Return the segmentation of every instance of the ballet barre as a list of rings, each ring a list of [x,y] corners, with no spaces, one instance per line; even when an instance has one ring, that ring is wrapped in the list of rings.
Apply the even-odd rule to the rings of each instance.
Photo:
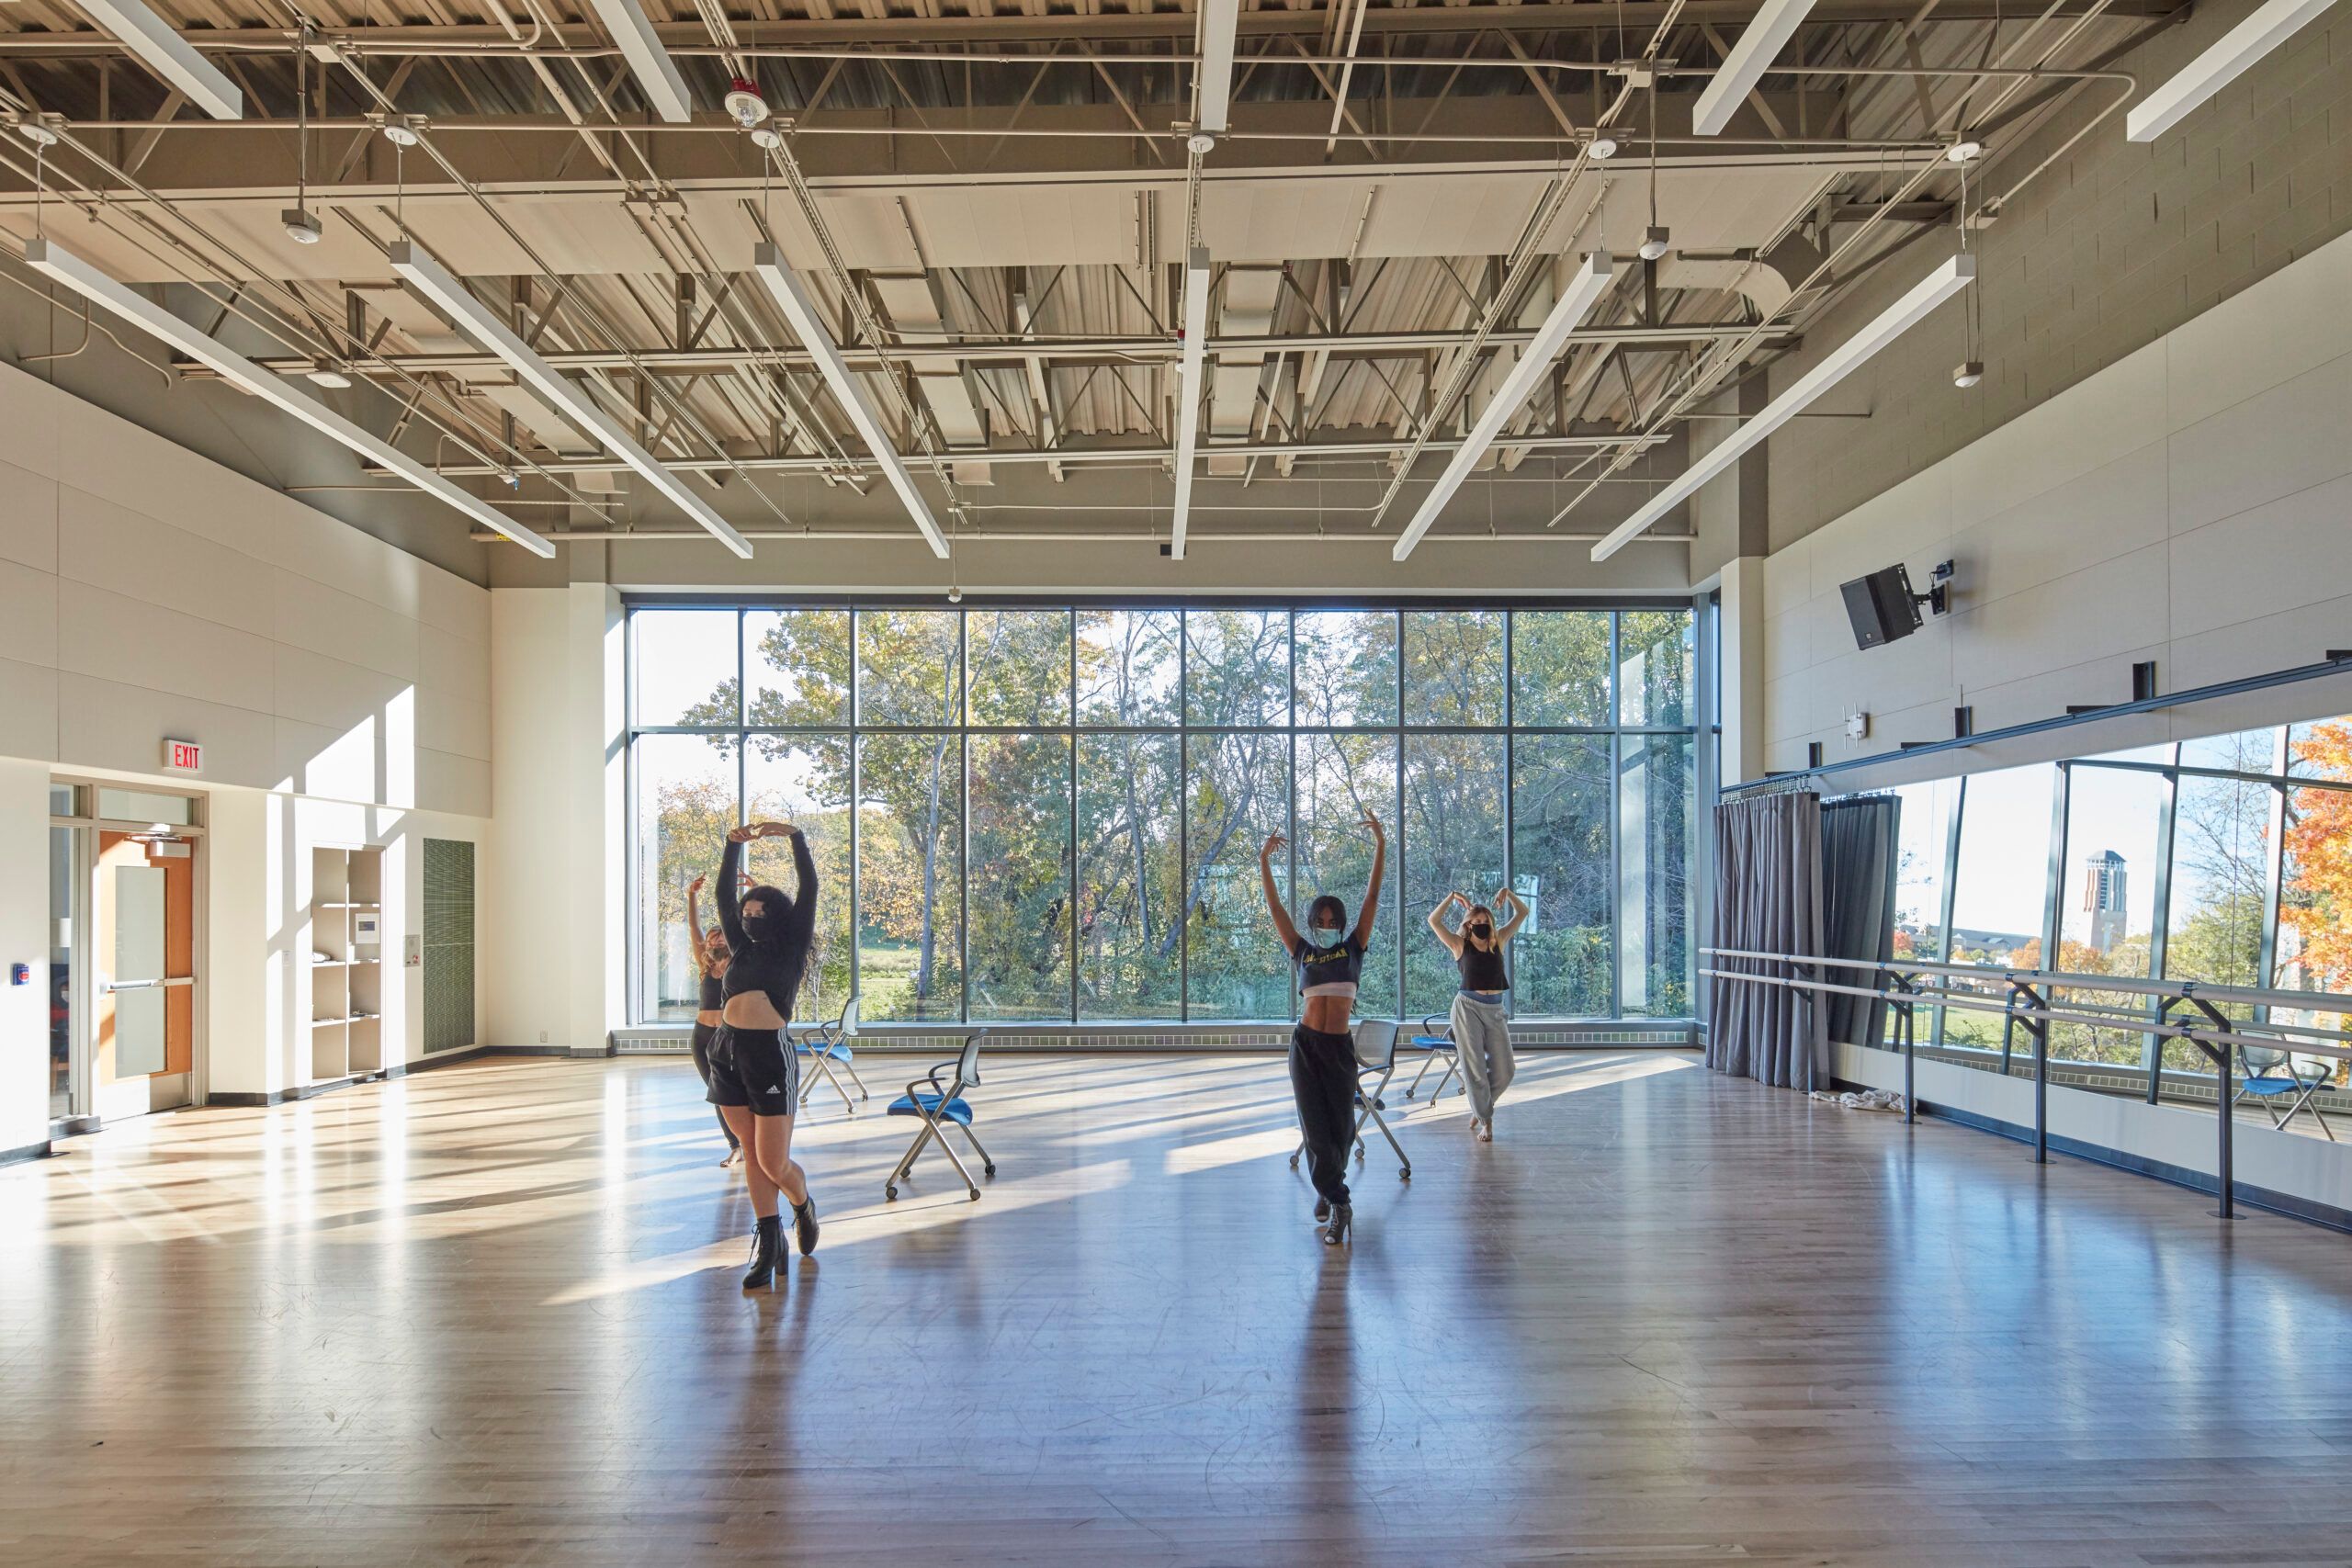
[[[2218,1075],[2217,1163],[2218,1218],[2234,1219],[2233,1055],[2245,1047],[2352,1062],[2352,1032],[2312,1024],[2269,1021],[2251,1026],[2221,1011],[2223,1006],[2352,1012],[2352,995],[2153,980],[2086,973],[1902,960],[1857,960],[1707,946],[1699,950],[1707,960],[1780,966],[1781,973],[1710,965],[1698,972],[1713,980],[1783,987],[1803,998],[1811,1036],[1822,997],[1847,996],[1884,1002],[1896,1012],[1895,1034],[1903,1055],[1906,1124],[1916,1120],[1916,1010],[1923,1004],[2000,1015],[2026,1030],[2034,1050],[2034,1158],[2047,1163],[2051,1026],[2075,1023],[2188,1042],[2211,1060]],[[2059,998],[2062,992],[2109,993],[2146,998],[2157,1003],[2154,1015],[2092,999]],[[1831,971],[1876,976],[1883,985],[1846,984],[1819,977]],[[2175,1020],[2175,1008],[2193,1008],[2200,1018]]]

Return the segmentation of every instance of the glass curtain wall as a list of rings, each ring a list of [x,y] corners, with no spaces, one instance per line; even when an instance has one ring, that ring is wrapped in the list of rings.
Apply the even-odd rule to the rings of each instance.
[[[1391,862],[1362,993],[1366,1012],[1417,1018],[1449,1005],[1454,969],[1421,919],[1447,890],[1484,902],[1511,885],[1532,911],[1514,952],[1521,1017],[1681,1019],[1691,1014],[1691,863],[1696,828],[1696,635],[1690,609],[1046,604],[884,605],[643,605],[629,612],[633,1011],[643,1023],[690,1018],[696,991],[686,890],[715,869],[724,831],[738,819],[787,818],[807,828],[823,884],[806,1010],[830,1015],[853,995],[879,1021],[1282,1021],[1295,1016],[1294,981],[1265,921],[1257,858],[1270,834],[1287,840],[1273,863],[1278,886],[1295,905],[1324,890],[1358,904],[1371,866],[1366,812],[1387,825]],[[769,841],[752,846],[752,874],[789,886],[788,851]]]
[[[1927,960],[2289,990],[2352,991],[2352,716],[1903,786],[1895,952]],[[2145,1071],[2157,1066],[2156,1037],[2127,1029],[2061,1023],[2052,1030],[2053,1060]],[[1920,1030],[1922,1042],[1998,1054],[2005,1043],[2000,1016],[1955,1009]],[[2330,1011],[2231,1006],[2234,1017],[2345,1028],[2346,1019]],[[2161,1051],[2164,1072],[2211,1073],[2210,1062],[2195,1046],[2173,1042]],[[2068,994],[2129,1009],[2145,1004],[2131,992]],[[2006,1042],[2021,1059],[2030,1048],[2021,1032]]]

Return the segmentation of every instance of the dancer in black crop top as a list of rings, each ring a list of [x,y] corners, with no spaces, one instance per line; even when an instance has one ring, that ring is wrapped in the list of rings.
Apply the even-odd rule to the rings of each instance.
[[[1318,895],[1310,905],[1306,935],[1298,931],[1283,903],[1272,871],[1272,856],[1288,842],[1281,834],[1269,835],[1261,852],[1261,884],[1272,925],[1298,970],[1303,1010],[1289,1050],[1289,1069],[1306,1145],[1310,1177],[1318,1195],[1316,1219],[1328,1222],[1320,1235],[1329,1246],[1347,1240],[1353,1214],[1345,1173],[1347,1150],[1353,1140],[1357,1072],[1349,1021],[1363,960],[1374,927],[1385,871],[1385,836],[1378,818],[1368,811],[1360,823],[1374,839],[1373,865],[1359,916],[1351,929],[1344,902],[1329,893]]]
[[[1474,905],[1460,892],[1450,892],[1428,916],[1430,929],[1455,959],[1462,979],[1451,1013],[1452,1036],[1472,1110],[1471,1131],[1480,1142],[1492,1142],[1494,1106],[1516,1073],[1505,1001],[1510,985],[1503,954],[1527,916],[1527,907],[1508,886],[1495,894],[1494,906]],[[1444,919],[1450,908],[1462,909],[1458,930],[1449,930]],[[1508,922],[1497,928],[1495,908],[1510,911]]]
[[[789,823],[766,822],[730,830],[722,856],[718,900],[721,927],[732,954],[722,980],[722,1023],[712,1046],[709,1100],[719,1107],[747,1150],[746,1171],[757,1223],[745,1289],[772,1285],[780,1246],[777,1192],[792,1202],[799,1251],[811,1253],[818,1238],[816,1213],[804,1172],[789,1155],[797,1091],[797,1057],[788,1037],[791,1010],[809,955],[819,889],[815,863],[803,831]],[[775,837],[790,839],[798,882],[796,897],[765,884],[741,890],[744,848],[748,840]]]
[[[729,949],[723,932],[716,926],[705,928],[700,920],[699,894],[706,879],[697,875],[687,888],[688,926],[694,942],[699,981],[698,1007],[689,1045],[693,1063],[707,1092],[710,1083],[709,1049],[722,1022],[723,994],[721,978],[729,964]],[[728,1143],[728,1152],[720,1163],[722,1168],[736,1164],[741,1157],[741,1145],[723,1111],[714,1107],[714,1114]]]

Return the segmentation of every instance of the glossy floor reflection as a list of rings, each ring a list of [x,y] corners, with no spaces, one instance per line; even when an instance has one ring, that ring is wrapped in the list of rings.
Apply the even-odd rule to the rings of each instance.
[[[1555,1562],[2341,1563],[2352,1559],[2351,1240],[2270,1216],[2222,1226],[2197,1195],[2070,1160],[2039,1171],[2018,1146],[1963,1129],[1840,1111],[1703,1072],[1690,1055],[1623,1052],[1531,1056],[1491,1147],[1470,1143],[1459,1098],[1396,1118],[1416,1168],[1408,1187],[1376,1137],[1359,1176],[1360,1238],[1342,1258],[1315,1241],[1281,1064],[1266,1057],[997,1059],[978,1099],[1001,1174],[976,1205],[933,1156],[896,1206],[880,1190],[913,1124],[815,1104],[800,1148],[827,1218],[824,1247],[769,1296],[737,1291],[748,1207],[683,1060],[485,1061],[279,1108],[163,1116],[66,1145],[63,1158],[0,1172],[0,1562],[54,1563],[1419,1563]],[[877,1057],[862,1064],[877,1094],[910,1072]]]

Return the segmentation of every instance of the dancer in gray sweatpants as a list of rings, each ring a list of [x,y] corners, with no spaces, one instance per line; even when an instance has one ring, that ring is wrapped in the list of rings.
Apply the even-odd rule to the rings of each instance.
[[[1492,1142],[1495,1103],[1512,1080],[1516,1070],[1504,1003],[1510,986],[1503,952],[1525,919],[1526,906],[1507,887],[1495,895],[1495,906],[1510,910],[1509,920],[1498,930],[1494,907],[1472,904],[1461,892],[1450,892],[1430,914],[1427,924],[1457,962],[1462,983],[1451,1009],[1452,1032],[1472,1110],[1471,1130],[1479,1142]],[[1457,904],[1464,910],[1457,929],[1449,929],[1444,917]]]

